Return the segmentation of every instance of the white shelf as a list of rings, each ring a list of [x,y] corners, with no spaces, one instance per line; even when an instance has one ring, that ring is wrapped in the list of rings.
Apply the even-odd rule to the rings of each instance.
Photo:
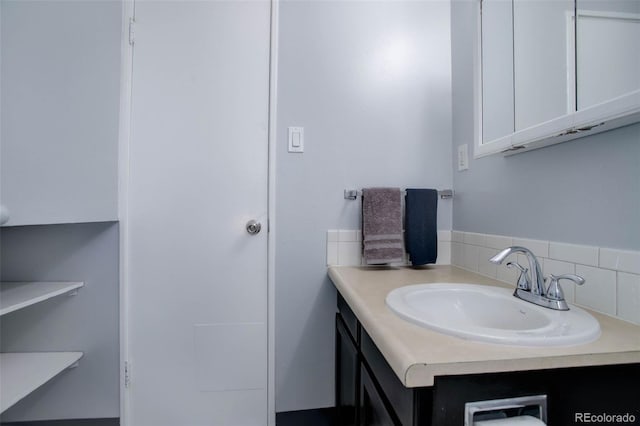
[[[50,298],[70,292],[82,287],[85,284],[81,282],[2,282],[0,285],[0,316],[26,307],[41,302]]]
[[[33,353],[0,353],[0,413],[4,411],[41,386],[63,371],[72,366],[83,356],[83,352],[37,352]]]

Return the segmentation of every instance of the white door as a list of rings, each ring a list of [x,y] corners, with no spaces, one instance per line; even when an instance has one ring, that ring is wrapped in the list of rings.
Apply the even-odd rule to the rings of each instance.
[[[128,360],[131,366],[127,414],[128,426],[263,426],[267,424],[267,203],[270,7],[269,1],[200,0],[196,1],[136,1],[127,216]],[[245,227],[251,219],[263,223],[261,232],[251,235]]]

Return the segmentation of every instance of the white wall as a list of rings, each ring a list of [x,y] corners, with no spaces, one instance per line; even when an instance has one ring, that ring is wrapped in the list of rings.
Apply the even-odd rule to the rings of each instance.
[[[117,174],[120,79],[120,57],[122,18],[122,3],[114,0],[80,1],[1,1],[1,136],[2,142],[0,188],[2,203],[10,210],[11,216],[8,226],[32,224],[109,221],[117,219]]]
[[[370,2],[285,1],[280,4],[277,155],[276,315],[276,412],[332,406],[334,402],[334,320],[336,293],[326,274],[326,229],[354,229],[360,227],[360,201],[343,200],[343,189],[382,186],[449,188],[452,184],[451,129],[450,6],[448,1]],[[305,130],[305,154],[288,154],[287,147],[287,126],[303,126]],[[451,201],[442,201],[439,207],[438,228],[451,229]]]

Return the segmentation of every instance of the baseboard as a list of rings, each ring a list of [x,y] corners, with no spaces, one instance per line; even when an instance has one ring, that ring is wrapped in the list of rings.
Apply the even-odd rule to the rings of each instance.
[[[276,413],[276,426],[332,426],[335,424],[336,414],[336,407],[327,407],[323,408],[305,410],[282,412]]]
[[[36,421],[18,422],[0,422],[0,425],[5,426],[120,426],[119,418],[103,418],[101,419],[75,419],[53,420]]]

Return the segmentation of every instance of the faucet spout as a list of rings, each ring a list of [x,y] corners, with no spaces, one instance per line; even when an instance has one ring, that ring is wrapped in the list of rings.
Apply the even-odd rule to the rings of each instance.
[[[517,247],[507,247],[497,254],[488,260],[491,262],[495,264],[502,264],[505,259],[511,254],[513,253],[513,249]]]
[[[544,279],[539,262],[533,253],[527,248],[520,246],[512,246],[506,248],[488,260],[495,264],[502,264],[505,259],[510,255],[516,253],[521,253],[526,255],[529,265],[529,270],[531,275],[529,280],[530,288],[528,289],[533,294],[540,296],[544,296],[545,294]]]

